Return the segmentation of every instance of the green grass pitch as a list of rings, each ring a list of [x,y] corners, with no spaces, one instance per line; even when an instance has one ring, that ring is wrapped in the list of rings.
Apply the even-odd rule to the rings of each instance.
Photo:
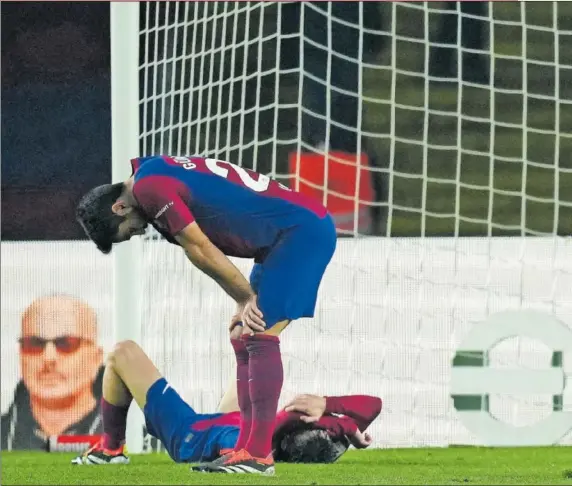
[[[125,466],[70,466],[71,454],[25,453],[18,452],[2,453],[1,485],[22,485],[26,484],[51,485],[98,484],[109,485],[196,484],[311,484],[369,484],[454,484],[563,484],[572,485],[572,447],[500,449],[478,448],[462,448],[428,449],[402,449],[359,451],[349,451],[338,463],[331,465],[298,465],[278,464],[276,476],[271,478],[246,475],[214,475],[189,472],[189,465],[176,465],[164,454],[132,456],[132,464]]]

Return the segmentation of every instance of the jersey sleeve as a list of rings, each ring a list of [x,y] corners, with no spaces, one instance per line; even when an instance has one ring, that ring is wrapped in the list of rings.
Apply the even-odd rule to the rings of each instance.
[[[138,170],[141,164],[140,158],[134,158],[130,160],[131,167],[132,169],[132,176]]]
[[[333,437],[351,436],[357,433],[358,426],[354,420],[347,416],[342,416],[324,415],[312,425],[316,428],[325,430]]]
[[[155,221],[157,225],[173,236],[177,234],[188,225],[195,221],[194,217],[189,207],[191,199],[190,191],[184,183],[173,177],[165,176],[149,175],[138,180],[134,183],[133,190],[133,194],[143,213],[150,219]]]
[[[365,431],[381,411],[382,405],[382,400],[378,397],[363,395],[354,395],[350,396],[334,396],[326,397],[326,413],[344,415],[353,419],[361,431]]]

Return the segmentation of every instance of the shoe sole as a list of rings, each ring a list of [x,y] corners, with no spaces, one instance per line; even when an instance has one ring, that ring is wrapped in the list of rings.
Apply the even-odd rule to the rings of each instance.
[[[93,465],[97,466],[102,465],[127,465],[131,462],[128,458],[120,461],[113,461],[113,458],[110,462],[103,461],[98,458],[92,458],[88,456],[86,457],[78,457],[72,460],[71,463],[73,465],[85,465],[89,466]]]

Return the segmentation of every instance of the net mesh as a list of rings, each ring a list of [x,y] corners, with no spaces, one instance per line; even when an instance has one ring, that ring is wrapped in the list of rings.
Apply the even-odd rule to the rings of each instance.
[[[142,3],[140,76],[141,154],[208,155],[265,173],[295,187],[315,190],[327,205],[340,199],[340,233],[355,237],[373,235],[393,238],[342,238],[321,290],[317,319],[295,323],[283,341],[285,376],[283,402],[297,392],[378,394],[385,399],[385,411],[373,431],[377,446],[445,445],[451,443],[479,443],[479,439],[461,424],[450,396],[451,361],[464,334],[491,313],[507,309],[534,308],[572,323],[572,307],[567,290],[572,283],[571,249],[564,237],[572,228],[572,163],[567,155],[572,148],[572,4],[495,2],[472,8],[455,2],[406,3],[338,3],[208,2]],[[213,412],[231,375],[233,358],[225,330],[233,305],[213,281],[192,268],[182,253],[151,233],[143,245],[143,346],[181,393],[197,410]],[[570,409],[570,392],[543,395],[479,397],[477,408],[513,424],[530,423],[557,409]],[[525,338],[513,338],[496,349],[489,361],[499,366],[541,368],[558,361],[553,351]],[[300,154],[313,154],[327,160],[325,177],[315,179],[302,170]],[[341,185],[342,167],[348,168],[356,180],[351,188]],[[339,153],[365,154],[365,159],[346,160]],[[236,261],[239,268],[248,274],[250,262]],[[293,171],[292,153],[299,163]]]

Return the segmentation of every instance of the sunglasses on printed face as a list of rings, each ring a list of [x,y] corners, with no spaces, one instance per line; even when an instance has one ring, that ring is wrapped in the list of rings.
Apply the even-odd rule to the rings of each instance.
[[[61,336],[51,339],[47,339],[36,336],[26,336],[19,339],[20,349],[23,354],[35,355],[39,355],[43,353],[48,343],[53,343],[58,353],[63,354],[70,354],[75,352],[85,343],[89,343],[93,342],[80,337],[68,336]]]

